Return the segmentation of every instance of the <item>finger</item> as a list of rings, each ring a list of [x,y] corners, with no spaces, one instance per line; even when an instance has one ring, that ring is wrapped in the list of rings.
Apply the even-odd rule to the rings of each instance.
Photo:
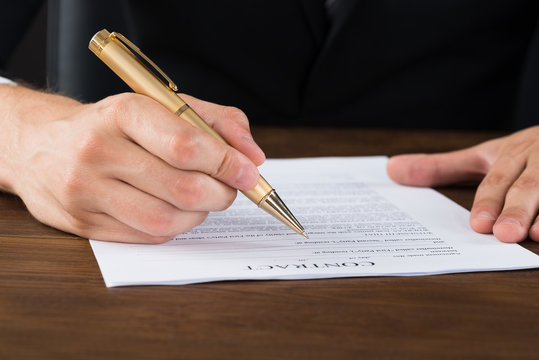
[[[130,185],[124,183],[120,181],[111,179],[102,183],[102,188],[96,190],[98,195],[95,200],[95,208],[94,212],[102,212],[107,214],[124,224],[143,233],[156,237],[170,237],[188,230],[200,224],[207,216],[207,212],[196,212],[182,211],[163,201],[134,188]]]
[[[200,171],[218,179],[232,187],[243,190],[251,189],[257,184],[259,173],[253,162],[240,152],[233,148],[220,142],[172,114],[156,102],[144,96],[133,94],[125,94],[109,98],[100,104],[102,116],[110,118],[117,122],[122,132],[130,139],[177,169]]]
[[[186,94],[179,95],[212,127],[232,146],[250,158],[257,166],[262,164],[265,160],[265,154],[254,140],[250,131],[249,122],[245,113],[236,107],[228,106],[224,106],[201,100]]]
[[[122,223],[106,214],[87,211],[80,209],[76,214],[65,209],[57,199],[40,193],[39,196],[35,196],[31,198],[31,202],[25,202],[33,215],[42,222],[48,225],[70,233],[74,233],[82,237],[105,241],[111,241],[133,243],[145,243],[156,244],[165,242],[171,239],[173,236],[153,236],[137,230]]]
[[[390,158],[387,165],[387,171],[390,178],[397,182],[405,185],[418,186],[440,186],[455,183],[469,181],[475,181],[481,179],[488,169],[488,163],[482,153],[482,149],[477,146],[470,148],[452,152],[436,154],[418,154],[400,155]]]
[[[534,241],[535,241],[539,242],[539,216],[537,216],[533,224],[530,229],[529,233],[529,237]]]
[[[154,236],[140,231],[126,225],[106,214],[100,213],[96,213],[86,212],[83,220],[72,220],[73,227],[77,229],[75,232],[86,238],[103,241],[128,243],[149,244],[159,244],[167,242],[175,236]]]
[[[500,215],[505,202],[506,196],[510,188],[523,171],[525,164],[525,158],[521,156],[517,157],[511,156],[503,153],[493,164],[490,170],[478,187],[471,210],[470,223],[474,230],[481,233],[492,233],[494,224]]]
[[[114,156],[106,170],[110,177],[119,179],[142,191],[169,203],[179,209],[189,211],[220,211],[229,207],[236,198],[236,190],[213,178],[200,172],[178,170],[129,141],[125,140],[119,144],[114,144]]]
[[[537,216],[539,205],[539,192],[536,190],[539,189],[539,164],[527,163],[527,167],[518,178],[510,186],[505,197],[505,202],[502,211],[493,227],[493,234],[500,240],[504,242],[519,242],[526,239],[533,222]]]

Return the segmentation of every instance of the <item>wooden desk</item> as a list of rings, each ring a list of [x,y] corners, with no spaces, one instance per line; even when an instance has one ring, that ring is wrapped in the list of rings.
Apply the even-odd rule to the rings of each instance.
[[[0,359],[38,358],[43,359],[140,359],[333,359],[430,358],[539,359],[539,270],[532,270],[411,277],[382,277],[297,281],[226,282],[181,286],[132,287],[107,289],[87,240],[46,227],[33,220],[18,198],[2,194],[0,198]],[[255,137],[270,157],[392,154],[415,151],[432,152],[460,148],[496,136],[492,133],[357,130],[345,129],[300,129],[255,128]],[[470,207],[473,197],[473,187],[452,187],[440,191],[466,207]],[[527,240],[525,247],[539,254],[539,245]]]

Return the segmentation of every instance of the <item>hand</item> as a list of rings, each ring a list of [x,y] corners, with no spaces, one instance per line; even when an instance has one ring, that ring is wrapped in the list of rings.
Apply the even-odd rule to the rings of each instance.
[[[26,91],[19,99],[34,98],[33,103],[26,106],[24,112],[18,107],[15,118],[20,120],[6,132],[11,135],[0,140],[12,139],[0,149],[0,164],[8,171],[0,174],[0,185],[20,196],[32,214],[39,220],[51,226],[89,238],[112,241],[143,243],[160,243],[201,223],[210,211],[218,211],[226,208],[235,200],[236,189],[247,190],[255,186],[259,176],[256,166],[264,161],[264,155],[251,137],[246,116],[237,109],[213,104],[182,95],[195,110],[234,147],[224,145],[171,113],[152,99],[136,94],[123,94],[107,98],[97,103],[84,105],[63,97]]]
[[[539,241],[539,126],[535,126],[504,137],[485,142],[467,149],[446,153],[429,155],[419,154],[396,156],[390,159],[387,169],[389,176],[397,182],[408,185],[419,186],[439,186],[459,182],[482,179],[475,196],[470,218],[471,228],[480,233],[492,233],[502,242],[519,242],[529,237],[535,241]]]

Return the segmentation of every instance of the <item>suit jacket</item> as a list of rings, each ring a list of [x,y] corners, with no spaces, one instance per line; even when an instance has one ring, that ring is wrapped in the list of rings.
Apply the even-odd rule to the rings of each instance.
[[[64,65],[52,68],[49,75],[57,89],[82,99],[92,101],[122,89],[119,80],[86,49],[90,36],[103,27],[124,33],[178,83],[181,91],[214,102],[236,106],[244,110],[253,123],[284,125],[328,125],[431,128],[512,129],[538,124],[539,114],[539,35],[537,28],[539,2],[532,0],[413,0],[337,0],[329,12],[324,0],[280,0],[257,2],[251,0],[219,1],[153,1],[139,0],[116,2],[117,10],[104,12],[110,1],[50,1],[61,10],[55,15],[60,21],[49,26],[54,63]],[[81,9],[70,15],[64,10],[77,4]]]

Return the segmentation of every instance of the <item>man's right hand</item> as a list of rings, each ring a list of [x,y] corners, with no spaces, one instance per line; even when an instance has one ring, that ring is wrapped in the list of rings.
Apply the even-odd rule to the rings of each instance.
[[[3,130],[0,136],[0,188],[19,195],[33,215],[43,223],[84,237],[102,240],[139,243],[161,243],[201,223],[210,211],[218,211],[226,208],[235,200],[236,189],[247,190],[254,187],[259,177],[256,167],[264,161],[264,154],[252,139],[246,116],[238,109],[205,102],[185,95],[181,95],[204,119],[233,146],[225,145],[180,119],[152,99],[136,94],[122,94],[110,97],[94,104],[82,104],[61,96],[41,93],[16,86],[0,85],[1,111],[0,125]]]

